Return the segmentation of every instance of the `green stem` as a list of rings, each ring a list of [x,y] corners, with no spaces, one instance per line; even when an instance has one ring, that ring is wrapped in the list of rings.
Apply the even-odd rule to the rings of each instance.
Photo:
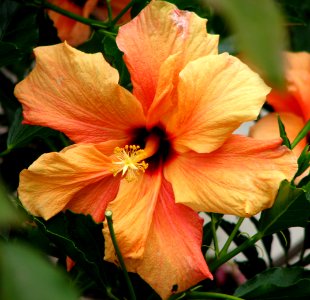
[[[309,133],[310,129],[310,119],[303,128],[298,134],[294,141],[293,141],[291,145],[291,149],[292,149]]]
[[[10,153],[12,149],[13,148],[7,148],[7,149],[0,153],[0,157],[2,157]]]
[[[241,216],[238,221],[230,235],[227,240],[219,254],[220,257],[226,255],[227,252],[229,247],[230,246],[238,231],[241,225],[244,220],[243,216],[242,218]]]
[[[112,211],[109,211],[109,210],[105,212],[105,217],[106,217],[109,230],[111,238],[117,257],[124,275],[127,286],[129,291],[130,299],[132,300],[136,300],[136,298],[134,290],[127,271],[125,264],[118,245],[117,242],[114,230],[112,216]]]
[[[219,254],[219,246],[217,237],[216,232],[216,217],[212,212],[211,217],[211,226],[213,238],[214,245],[216,258],[218,258]]]
[[[46,8],[54,11],[68,17],[84,24],[89,25],[93,27],[105,29],[109,27],[110,26],[100,21],[93,20],[91,19],[85,18],[79,15],[63,9],[46,1],[43,1],[43,6]]]
[[[112,15],[111,0],[106,0],[107,7],[108,13],[108,18],[110,24],[112,21],[112,17],[113,19]]]
[[[116,24],[127,12],[134,4],[135,2],[135,0],[131,0],[133,1],[130,1],[120,13],[112,20],[111,24],[112,26],[116,25]]]
[[[221,257],[220,257],[209,264],[209,268],[211,272],[213,272],[220,266],[231,259],[232,258],[254,244],[263,237],[263,233],[259,232],[247,240],[239,246],[232,250],[232,251]]]
[[[189,292],[187,293],[186,294],[186,299],[211,299],[209,298],[218,299],[223,299],[238,300],[242,300],[244,299],[234,296],[220,293],[210,292]]]

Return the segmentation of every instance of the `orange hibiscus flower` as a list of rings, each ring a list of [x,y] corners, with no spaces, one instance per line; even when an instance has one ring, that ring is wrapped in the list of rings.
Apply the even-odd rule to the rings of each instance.
[[[286,68],[286,91],[282,92],[273,89],[267,97],[267,101],[274,109],[276,113],[271,113],[259,120],[250,130],[250,135],[256,138],[260,138],[264,139],[269,138],[275,138],[279,137],[279,131],[277,118],[278,114],[284,124],[287,134],[290,140],[293,141],[294,139],[310,118],[310,53],[302,52],[293,53],[287,52],[285,54]],[[295,153],[299,155],[307,143],[307,139],[305,137],[294,149]]]
[[[133,85],[133,94],[119,85],[118,73],[106,62],[101,54],[85,54],[65,44],[35,48],[36,66],[27,78],[16,86],[15,94],[23,105],[25,123],[52,127],[63,132],[76,143],[60,152],[44,154],[20,175],[19,196],[24,206],[33,214],[48,219],[63,210],[69,209],[77,213],[91,214],[96,222],[103,221],[106,208],[112,211],[116,237],[128,271],[137,273],[157,291],[162,298],[166,298],[174,291],[180,292],[207,278],[212,278],[201,250],[202,232],[202,220],[196,211],[205,211],[232,214],[240,216],[251,216],[272,205],[281,181],[294,175],[297,167],[294,155],[285,147],[281,145],[281,139],[270,141],[258,141],[252,138],[231,134],[242,122],[255,119],[270,89],[265,85],[261,78],[236,58],[226,54],[217,55],[218,37],[206,33],[206,21],[193,13],[179,10],[168,2],[153,1],[133,20],[120,28],[117,40],[130,72]],[[106,241],[105,259],[112,262],[117,261],[106,225],[104,231]]]
[[[48,10],[48,14],[57,30],[59,38],[63,41],[67,41],[70,45],[77,46],[81,44],[86,41],[89,37],[91,33],[91,28],[87,25],[81,23],[63,15],[51,10]],[[73,0],[49,0],[49,2],[61,8],[87,18],[93,13],[99,20],[105,20],[107,17],[107,8],[99,5],[98,0],[86,0],[83,6],[76,5]],[[115,17],[121,12],[121,11],[129,2],[129,0],[123,0],[119,1],[111,1],[111,7]],[[130,15],[128,11],[120,21],[123,22],[130,20]]]

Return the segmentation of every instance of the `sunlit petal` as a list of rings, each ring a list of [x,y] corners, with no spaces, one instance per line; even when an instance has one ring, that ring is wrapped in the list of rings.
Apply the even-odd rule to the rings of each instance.
[[[145,215],[141,211],[133,209],[131,213],[131,223],[126,223],[127,235],[121,239],[117,239],[124,245],[122,240],[130,240],[132,235],[137,235],[136,231],[139,225],[143,225],[139,219],[148,219],[143,222],[151,223],[148,227],[148,233],[144,248],[143,256],[135,258],[131,256],[127,257],[127,252],[121,248],[128,270],[139,274],[163,299],[167,299],[173,292],[179,292],[187,289],[202,280],[208,278],[212,279],[212,276],[208,269],[207,265],[201,251],[202,225],[202,221],[196,212],[181,204],[175,204],[171,185],[158,174],[158,178],[161,184],[160,190],[157,194],[157,199],[156,207],[153,207],[153,216],[149,221],[149,214]],[[113,216],[114,225],[122,221]],[[109,260],[115,259],[114,252],[110,253]],[[153,186],[157,186],[156,182]]]
[[[75,142],[94,142],[98,143],[110,140],[128,138],[129,131],[144,124],[144,117],[140,103],[126,90],[118,85],[118,73],[104,59],[101,53],[93,54],[87,54],[77,50],[64,43],[53,46],[35,48],[36,66],[29,76],[16,86],[15,94],[23,105],[25,123],[50,127],[63,132]]]
[[[180,66],[184,66],[190,61],[205,55],[217,53],[218,37],[214,35],[207,34],[206,29],[206,20],[199,17],[195,14],[187,11],[180,11],[174,5],[167,2],[159,1],[152,1],[138,16],[129,23],[120,28],[117,38],[117,43],[120,49],[125,53],[124,58],[131,75],[131,79],[134,87],[134,94],[143,105],[144,110],[147,111],[153,100],[156,92],[160,69],[161,65],[169,56],[179,52],[183,54],[180,60]]]
[[[214,212],[248,217],[254,215],[264,209],[271,207],[276,195],[281,181],[285,179],[291,180],[297,169],[296,159],[295,155],[284,146],[281,146],[282,139],[268,141],[256,140],[251,138],[239,136],[233,136],[228,139],[224,145],[215,151],[209,154],[200,154],[193,152],[184,153],[171,160],[167,165],[165,169],[165,174],[167,178],[172,184],[177,203],[182,203],[198,211]]]
[[[268,101],[273,107],[277,112],[290,112],[302,117],[306,121],[310,119],[310,107],[309,103],[310,93],[310,54],[306,52],[298,52],[294,53],[290,52],[285,52],[286,69],[286,73],[285,75],[287,83],[287,87],[285,91],[281,91],[273,90],[268,97]]]
[[[180,74],[180,79],[178,89],[177,109],[173,119],[167,120],[167,126],[170,138],[176,150],[182,152],[187,151],[190,149],[200,153],[211,152],[221,146],[234,130],[238,128],[242,122],[252,120],[256,118],[265,100],[266,95],[271,89],[265,85],[261,78],[238,59],[227,54],[211,55],[201,58],[188,64]]]
[[[112,167],[110,158],[106,155],[104,145],[100,145],[84,144],[85,145],[72,146],[59,153],[54,152],[44,154],[27,169],[23,170],[20,175],[20,184],[18,190],[19,197],[22,203],[31,214],[48,219],[64,209],[71,209],[76,212],[87,214],[94,214],[95,220],[100,220],[103,214],[107,203],[113,199],[118,189],[118,183],[119,179],[114,177],[111,172]],[[100,188],[102,188],[102,192],[100,196]],[[96,211],[96,208],[103,211]]]
[[[157,201],[161,183],[161,174],[157,172],[155,174],[147,172],[140,176],[138,181],[128,182],[125,180],[122,181],[119,192],[115,200],[110,203],[107,209],[112,211],[114,228],[120,249],[124,258],[141,258],[144,251],[146,241],[152,221],[155,206]],[[109,233],[106,225],[105,225],[104,233],[106,238],[105,251],[105,259],[107,260],[114,261],[115,254],[113,246],[109,237]]]

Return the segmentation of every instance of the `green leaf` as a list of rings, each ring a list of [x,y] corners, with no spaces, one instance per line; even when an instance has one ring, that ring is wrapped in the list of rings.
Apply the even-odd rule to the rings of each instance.
[[[18,3],[10,0],[2,0],[0,3],[0,40],[2,40],[7,28],[9,25],[11,21],[11,18],[19,6]]]
[[[0,250],[1,254],[0,259],[0,272],[1,276],[0,287],[0,299],[29,300],[39,299],[50,300],[78,300],[78,294],[64,274],[40,255],[28,246],[18,243],[10,244],[0,243]]]
[[[5,0],[0,2],[0,58],[0,67],[3,66],[17,63],[24,58],[30,56],[33,48],[37,43],[39,35],[37,20],[37,15],[39,10],[32,7],[28,7],[16,4],[16,2],[9,0]]]
[[[15,44],[7,42],[1,42],[0,40],[0,67],[2,67],[10,64],[15,63],[20,60],[21,60],[23,56],[21,51]]]
[[[300,188],[296,188],[286,181],[283,181],[278,192],[274,205],[270,208],[262,212],[259,222],[259,231],[266,235],[275,233],[288,228],[297,226],[304,227],[307,225],[308,220],[310,216],[310,201],[307,199],[305,189]]]
[[[247,299],[263,300],[264,299],[272,300],[295,299],[307,299],[310,294],[310,271],[299,267],[295,267],[291,268],[273,268],[269,269],[249,280],[235,291],[234,296],[241,297]]]
[[[298,169],[294,177],[294,179],[300,175],[309,168],[310,164],[310,158],[309,145],[306,145],[302,152],[297,161],[298,163]]]
[[[8,152],[13,149],[22,147],[26,145],[36,137],[46,138],[56,133],[51,129],[44,127],[29,125],[22,124],[22,109],[20,108],[15,112],[15,117],[11,126],[9,130],[7,142],[7,148]]]
[[[304,138],[307,136],[310,131],[310,119],[303,128],[298,134],[297,136],[294,140],[292,144],[292,149]]]
[[[287,136],[285,129],[285,127],[282,121],[281,120],[280,116],[278,114],[278,124],[279,128],[280,136],[281,137],[283,141],[282,144],[286,146],[287,148],[292,149],[291,144]]]
[[[0,177],[0,226],[9,226],[9,225],[18,223],[21,219],[21,218],[17,211],[14,207],[10,199],[1,179]]]
[[[14,93],[14,85],[12,81],[6,76],[2,73],[0,71],[0,83],[1,81],[0,88],[0,103],[3,109],[6,116],[6,118],[9,124],[11,124],[12,123],[15,116],[15,112],[20,106],[19,102],[17,100],[14,96],[13,91]],[[1,56],[0,59],[1,61]]]
[[[36,223],[46,235],[59,249],[65,256],[69,256],[76,264],[76,266],[82,268],[99,286],[104,287],[107,285],[106,279],[104,275],[104,263],[103,258],[104,244],[102,232],[102,224],[96,224],[88,214],[88,216],[75,214],[67,210],[65,213],[60,213],[48,221],[44,221],[43,219],[35,218]]]
[[[118,48],[115,39],[110,36],[106,36],[103,40],[102,42],[104,47],[104,54],[107,60],[111,65],[117,69],[120,75],[120,84],[125,87],[129,85],[130,81],[130,76],[127,68],[122,58],[123,54]]]
[[[280,12],[273,1],[267,0],[254,1],[244,0],[209,0],[209,3],[225,17],[236,34],[237,43],[240,45],[240,51],[260,70],[267,80],[277,87],[283,87],[284,83],[282,57],[282,52],[285,47],[285,32],[283,26],[284,21]]]

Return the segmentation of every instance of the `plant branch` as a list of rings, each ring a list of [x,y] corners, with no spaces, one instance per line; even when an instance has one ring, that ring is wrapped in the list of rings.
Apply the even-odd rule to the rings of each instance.
[[[106,217],[109,230],[111,238],[117,257],[124,275],[127,286],[129,291],[130,299],[132,300],[136,300],[136,298],[134,290],[127,271],[125,264],[118,245],[117,242],[114,230],[112,216],[112,211],[109,211],[109,210],[105,212],[105,217]]]
[[[231,259],[232,258],[254,244],[263,237],[263,233],[261,232],[259,232],[247,240],[239,246],[234,249],[230,252],[223,256],[218,258],[218,259],[213,261],[209,266],[210,271],[213,272],[220,266]]]
[[[87,25],[97,28],[105,29],[109,27],[109,25],[104,23],[104,22],[99,21],[90,19],[89,18],[85,18],[79,15],[63,9],[49,2],[45,1],[44,0],[42,5],[46,8],[54,11],[70,18]]]
[[[226,255],[227,252],[229,247],[237,233],[241,225],[244,220],[244,217],[240,217],[238,221],[230,235],[227,240],[219,254],[220,257]]]
[[[111,24],[112,26],[116,25],[116,24],[127,12],[134,4],[135,2],[135,0],[131,0],[133,1],[130,1],[120,13],[112,20]]]
[[[219,254],[219,246],[217,237],[216,232],[216,218],[214,214],[212,212],[211,217],[211,226],[213,238],[213,240],[215,251],[216,258],[218,258]]]

